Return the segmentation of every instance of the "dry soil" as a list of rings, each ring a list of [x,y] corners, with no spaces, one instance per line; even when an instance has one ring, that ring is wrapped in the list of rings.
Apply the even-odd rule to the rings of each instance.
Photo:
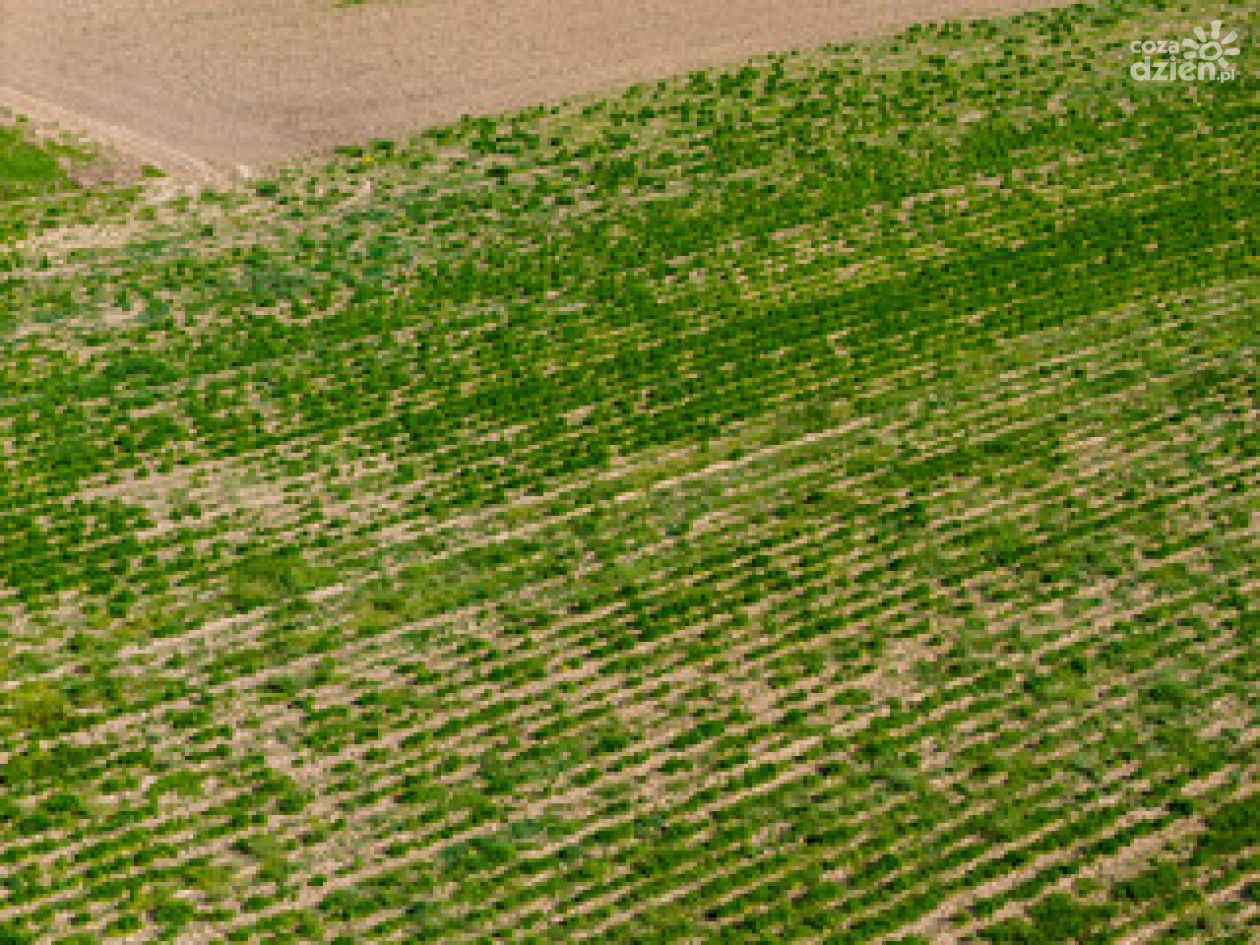
[[[371,0],[363,5],[339,6],[335,0],[0,0],[0,104],[105,141],[180,176],[207,179],[321,149],[334,143],[381,135],[394,136],[462,116],[543,102],[771,51],[869,36],[915,22],[1053,5],[1054,0]]]

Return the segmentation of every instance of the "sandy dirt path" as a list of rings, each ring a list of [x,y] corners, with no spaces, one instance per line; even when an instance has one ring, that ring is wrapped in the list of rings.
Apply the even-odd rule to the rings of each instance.
[[[1057,0],[373,0],[361,6],[338,6],[334,0],[0,0],[0,103],[98,138],[180,177],[212,181],[241,165],[258,166],[369,136],[399,135],[462,116],[543,102],[738,59],[755,53],[870,36],[918,21],[991,14],[1054,5]]]

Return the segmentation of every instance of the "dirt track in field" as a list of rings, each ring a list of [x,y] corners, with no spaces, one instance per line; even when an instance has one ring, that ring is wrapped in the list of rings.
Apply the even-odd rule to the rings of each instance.
[[[212,181],[240,165],[257,166],[373,135],[398,135],[467,114],[484,113],[600,90],[764,52],[870,36],[918,21],[991,14],[1055,5],[1055,0],[375,0],[364,5],[341,7],[333,0],[0,0],[0,104],[95,137],[179,176]]]

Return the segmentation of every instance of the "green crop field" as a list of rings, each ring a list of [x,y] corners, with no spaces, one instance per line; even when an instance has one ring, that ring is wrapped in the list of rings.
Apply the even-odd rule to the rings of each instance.
[[[0,255],[10,243],[23,238],[34,221],[51,226],[59,223],[75,196],[75,184],[69,171],[90,164],[95,156],[83,147],[66,141],[36,136],[25,119],[13,119],[0,110]],[[105,201],[103,195],[92,195],[81,200],[86,218],[90,219],[100,212]],[[5,318],[11,318],[14,312],[5,307]],[[120,191],[114,194],[114,204],[118,202]]]
[[[1140,83],[1129,78],[1132,40],[1179,36],[1216,18],[1244,31],[1249,5],[1110,1],[1046,13],[917,29],[877,42],[783,55],[547,108],[477,119],[294,164],[232,190],[56,185],[2,193],[0,284],[0,943],[45,942],[1254,942],[1260,917],[1257,463],[1257,102],[1246,47],[1234,82]],[[0,139],[0,167],[49,168],[16,134]]]

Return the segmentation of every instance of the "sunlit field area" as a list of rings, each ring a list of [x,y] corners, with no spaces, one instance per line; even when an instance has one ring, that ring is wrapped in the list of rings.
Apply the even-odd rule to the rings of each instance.
[[[1009,18],[919,27],[879,40],[805,51],[352,146],[217,189],[156,176],[89,184],[25,124],[0,134],[0,943],[183,942],[1254,942],[1260,905],[1260,798],[1257,794],[1257,152],[1247,4],[1104,2]],[[1135,82],[1133,40],[1189,35],[1216,19],[1240,32],[1239,76],[1229,82]]]

